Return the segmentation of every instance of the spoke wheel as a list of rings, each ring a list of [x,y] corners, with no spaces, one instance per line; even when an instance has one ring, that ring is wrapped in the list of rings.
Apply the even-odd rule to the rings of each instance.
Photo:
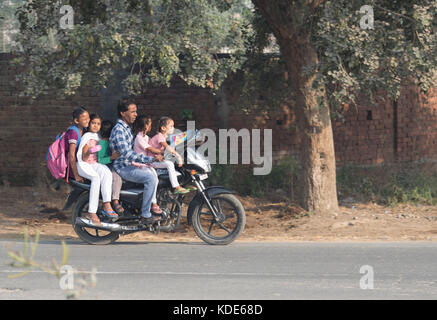
[[[214,196],[211,200],[212,204],[218,211],[222,213],[224,220],[222,221],[217,221],[206,203],[202,202],[196,209],[193,214],[193,227],[197,235],[204,241],[210,244],[219,244],[223,245],[228,244],[235,240],[242,232],[244,228],[246,219],[244,209],[240,201],[233,194],[220,194]]]
[[[76,218],[86,218],[88,215],[88,211],[89,193],[85,191],[78,199],[73,209],[72,221],[73,227],[77,235],[84,241],[90,244],[109,244],[115,242],[119,237],[119,233],[102,230],[95,229],[93,228],[83,227],[76,225]],[[101,210],[101,202],[100,200],[98,211],[99,213]],[[102,217],[98,215],[100,220],[102,220]]]

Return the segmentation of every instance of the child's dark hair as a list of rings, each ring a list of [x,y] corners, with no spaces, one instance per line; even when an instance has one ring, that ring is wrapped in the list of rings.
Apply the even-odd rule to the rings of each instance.
[[[102,120],[102,117],[96,113],[92,114],[90,116],[90,122],[95,119],[99,119]]]
[[[160,118],[158,124],[158,130],[156,131],[161,132],[161,127],[166,126],[169,122],[170,120],[171,122],[172,118],[165,116],[164,116]]]
[[[102,122],[100,134],[101,134],[102,138],[109,138],[112,130],[113,126],[112,122],[110,120],[106,120]]]
[[[79,119],[80,115],[81,115],[85,112],[89,112],[88,111],[85,107],[81,106],[83,107],[75,108],[77,109],[73,110],[72,117],[73,115],[73,120],[75,119]]]
[[[145,126],[151,122],[152,120],[151,116],[141,115],[137,117],[133,125],[134,133],[137,134],[142,131],[144,130]]]

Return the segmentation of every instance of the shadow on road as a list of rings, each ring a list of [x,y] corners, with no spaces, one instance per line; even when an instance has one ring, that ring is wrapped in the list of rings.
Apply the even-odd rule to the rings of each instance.
[[[208,246],[208,244],[202,242],[180,241],[124,241],[120,240],[108,245],[102,245],[106,247],[109,246],[120,246],[127,245],[131,246],[136,245],[160,245],[164,244],[173,245]],[[76,240],[69,237],[64,239],[63,238],[57,239],[46,239],[48,240],[41,239],[37,242],[40,244],[59,244],[60,246],[62,240],[69,246],[89,246],[91,247],[99,245],[91,245],[79,239]],[[5,242],[23,242],[22,235],[17,234],[16,237],[5,237],[3,238],[0,233],[0,239]],[[32,237],[31,241],[35,238]]]

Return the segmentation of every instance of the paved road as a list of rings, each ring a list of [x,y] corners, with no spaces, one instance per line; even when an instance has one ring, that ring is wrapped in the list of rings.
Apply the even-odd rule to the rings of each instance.
[[[237,242],[228,246],[211,246],[200,243],[159,243],[119,242],[109,246],[91,246],[78,241],[67,242],[70,252],[68,264],[79,270],[91,271],[93,267],[97,268],[97,286],[86,293],[82,298],[89,299],[258,299],[437,299],[437,243],[319,243],[313,242],[291,243],[251,243]],[[0,299],[65,299],[66,293],[61,290],[58,279],[37,270],[17,279],[6,278],[18,271],[7,264],[10,260],[7,254],[8,249],[21,250],[22,242],[6,240],[0,240]],[[52,258],[61,259],[62,248],[59,241],[40,241],[34,260],[50,262]],[[373,290],[371,276],[373,272]]]

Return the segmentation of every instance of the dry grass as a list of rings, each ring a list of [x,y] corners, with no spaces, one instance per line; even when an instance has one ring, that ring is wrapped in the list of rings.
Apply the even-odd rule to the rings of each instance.
[[[392,208],[371,203],[360,203],[350,198],[340,204],[339,211],[325,214],[310,214],[294,203],[289,202],[281,193],[275,193],[268,199],[245,196],[239,197],[245,207],[247,218],[246,229],[238,241],[373,241],[382,240],[389,241],[420,240],[433,241],[437,240],[437,207],[424,205],[399,204]],[[41,239],[78,239],[71,225],[71,211],[61,212],[69,187],[63,186],[58,190],[51,190],[47,188],[29,187],[10,187],[2,186],[0,190],[0,238],[12,238],[21,239],[26,225],[31,235],[40,229]],[[185,216],[187,205],[183,205],[183,211],[184,215],[181,226],[175,233],[162,233],[157,236],[144,232],[124,236],[118,241],[200,241],[195,234],[191,227],[187,226]]]

